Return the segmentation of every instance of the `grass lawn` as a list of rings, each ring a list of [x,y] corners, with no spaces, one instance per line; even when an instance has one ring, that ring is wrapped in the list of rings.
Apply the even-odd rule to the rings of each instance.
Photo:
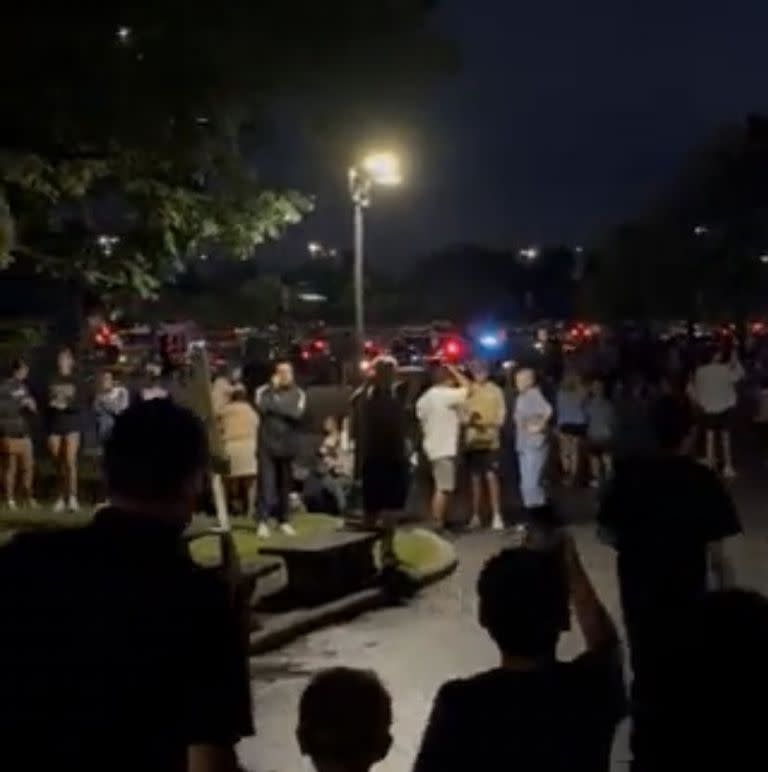
[[[427,530],[416,528],[397,531],[394,544],[395,552],[405,570],[417,576],[431,573],[442,568],[454,558],[453,546]],[[34,510],[20,510],[13,512],[6,509],[0,510],[0,547],[9,541],[20,531],[81,527],[90,521],[92,513],[86,510],[78,513],[55,513],[45,507]],[[216,535],[206,535],[203,531],[215,525],[215,521],[202,515],[194,518],[188,530],[190,553],[196,562],[204,566],[216,566],[221,560],[219,540]],[[265,541],[257,537],[254,520],[235,516],[232,520],[235,543],[242,562],[247,564],[256,560]],[[332,532],[343,527],[343,520],[324,514],[299,514],[291,520],[300,537]],[[292,539],[275,531],[269,540],[270,545],[288,542]],[[378,543],[375,548],[377,562],[379,557]]]

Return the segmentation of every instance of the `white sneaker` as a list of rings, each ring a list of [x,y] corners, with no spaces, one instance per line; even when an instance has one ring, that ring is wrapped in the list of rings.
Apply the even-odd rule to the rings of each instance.
[[[732,466],[728,466],[723,469],[723,475],[725,479],[734,479],[738,476],[735,470]]]
[[[505,530],[505,524],[503,519],[500,513],[496,513],[493,518],[492,525],[492,529],[495,531],[501,531]]]
[[[297,535],[296,531],[290,523],[286,522],[280,524],[280,530],[284,535],[293,537]]]
[[[472,530],[477,530],[481,529],[482,525],[479,516],[476,515],[472,517],[468,527]]]
[[[257,537],[261,539],[269,539],[271,536],[271,532],[269,527],[265,522],[261,522],[257,529]]]
[[[66,507],[66,502],[62,497],[56,500],[52,510],[56,513],[60,513],[65,511]]]
[[[8,499],[7,502],[7,508],[11,511],[16,511],[17,509],[17,505],[14,499]]]
[[[67,509],[72,512],[76,512],[79,511],[80,507],[77,497],[73,496],[70,496],[67,502]]]

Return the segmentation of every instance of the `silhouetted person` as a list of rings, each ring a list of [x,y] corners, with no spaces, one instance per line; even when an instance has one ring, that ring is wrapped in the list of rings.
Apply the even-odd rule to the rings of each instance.
[[[103,465],[111,504],[99,510],[87,528],[21,535],[0,552],[0,683],[0,740],[4,769],[115,770],[187,770],[188,755],[197,770],[234,770],[234,742],[252,730],[242,637],[224,586],[193,563],[181,535],[194,510],[208,463],[206,435],[202,424],[192,413],[165,400],[154,400],[131,407],[117,418],[105,446]]]
[[[677,772],[684,769],[698,770],[715,769],[739,772],[764,768],[766,762],[765,719],[762,704],[768,689],[768,598],[753,592],[730,590],[707,594],[666,631],[665,668],[659,703],[649,737],[654,751],[652,768],[661,772]]]
[[[497,645],[501,655],[500,668],[445,684],[437,695],[415,767],[416,772],[466,772],[470,770],[532,772],[589,771],[607,770],[615,727],[623,715],[625,704],[619,641],[613,624],[595,593],[571,540],[545,549],[528,546],[506,550],[490,560],[483,569],[478,584],[480,622]],[[584,637],[587,651],[569,663],[556,660],[557,642],[568,621],[569,600]]]
[[[651,421],[659,451],[649,455],[624,458],[617,463],[614,477],[605,492],[599,516],[602,532],[617,550],[617,567],[623,613],[630,647],[633,675],[633,753],[637,770],[650,768],[644,760],[645,744],[643,738],[646,719],[656,708],[659,679],[659,658],[667,642],[667,633],[674,621],[702,597],[707,589],[710,568],[719,586],[727,581],[727,567],[720,541],[741,531],[732,500],[722,483],[711,469],[698,463],[688,455],[692,439],[692,414],[683,401],[673,396],[662,396],[651,408]]]
[[[297,738],[302,754],[310,758],[317,772],[367,772],[386,757],[392,744],[391,730],[392,716],[391,698],[375,673],[345,668],[335,668],[316,675],[304,692],[300,700]]]

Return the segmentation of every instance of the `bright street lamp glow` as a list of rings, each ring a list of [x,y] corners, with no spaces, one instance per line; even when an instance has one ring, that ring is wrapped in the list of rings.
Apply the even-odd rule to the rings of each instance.
[[[539,256],[539,248],[534,246],[522,249],[519,252],[520,257],[529,260],[536,260]]]
[[[760,261],[765,264],[768,263],[768,254],[764,254],[759,257]]]
[[[378,152],[369,155],[363,159],[361,167],[375,184],[387,186],[392,186],[399,185],[402,181],[402,175],[399,158],[394,153],[388,152]]]

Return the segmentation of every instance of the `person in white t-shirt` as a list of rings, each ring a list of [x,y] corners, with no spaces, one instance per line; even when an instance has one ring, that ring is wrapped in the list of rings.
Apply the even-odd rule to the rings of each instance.
[[[448,499],[455,489],[456,483],[456,459],[458,454],[460,425],[461,421],[460,409],[464,404],[469,394],[469,381],[463,374],[449,365],[441,365],[435,372],[433,386],[422,395],[416,405],[416,413],[421,424],[423,439],[423,449],[431,465],[434,483],[434,490],[431,506],[432,521],[439,527],[444,527]]]
[[[690,396],[701,412],[706,441],[706,464],[714,469],[717,465],[716,442],[719,436],[722,442],[723,466],[723,475],[728,478],[735,477],[731,446],[731,437],[730,428],[733,411],[737,403],[736,384],[744,377],[744,371],[733,348],[729,357],[722,349],[716,349],[710,356],[708,361],[697,368],[690,383]]]

